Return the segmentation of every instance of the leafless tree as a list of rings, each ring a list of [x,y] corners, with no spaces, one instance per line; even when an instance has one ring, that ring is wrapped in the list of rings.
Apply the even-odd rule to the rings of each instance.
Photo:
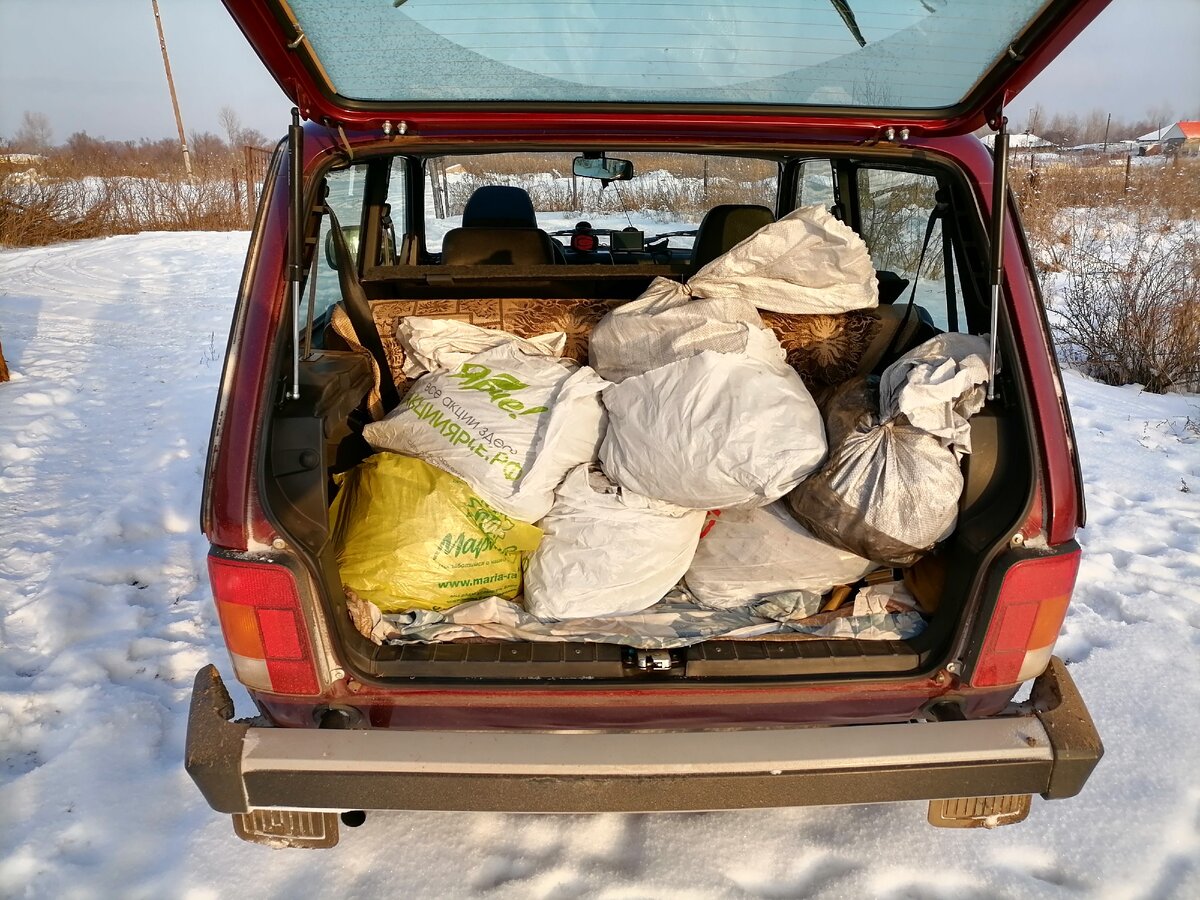
[[[48,118],[43,112],[27,111],[23,114],[21,124],[14,137],[14,145],[23,152],[32,153],[45,153],[52,145],[53,132]]]
[[[238,113],[230,106],[226,105],[221,107],[218,114],[218,123],[225,133],[228,146],[232,149],[239,147],[243,142],[242,138],[243,128]]]
[[[1094,108],[1088,112],[1081,126],[1080,143],[1091,144],[1100,143],[1104,140],[1108,115],[1102,109]]]
[[[1041,137],[1045,126],[1047,116],[1045,108],[1041,103],[1037,103],[1029,111],[1026,119],[1024,131]]]

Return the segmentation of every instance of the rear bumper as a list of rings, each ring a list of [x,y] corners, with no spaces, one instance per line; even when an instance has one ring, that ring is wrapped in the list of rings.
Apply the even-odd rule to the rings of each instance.
[[[1056,658],[1036,683],[1027,712],[982,720],[724,731],[549,733],[283,729],[232,722],[233,705],[216,669],[208,665],[197,674],[189,715],[185,767],[211,806],[222,813],[279,808],[314,810],[383,809],[493,810],[550,812],[695,810],[822,805],[1036,793],[1053,800],[1078,793],[1102,754],[1101,742],[1082,699],[1061,661]]]

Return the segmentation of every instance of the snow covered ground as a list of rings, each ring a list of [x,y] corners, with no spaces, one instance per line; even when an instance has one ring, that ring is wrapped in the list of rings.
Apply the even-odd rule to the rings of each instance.
[[[1200,897],[1200,397],[1155,396],[1066,376],[1087,482],[1089,518],[1079,587],[1059,645],[1106,741],[1106,756],[1078,799],[1036,805],[1026,824],[997,830],[939,831],[924,825],[924,804],[675,815],[540,816],[376,813],[331,852],[274,851],[238,842],[226,817],[210,812],[181,767],[186,711],[193,673],[210,660],[231,674],[208,593],[197,511],[213,398],[247,236],[243,234],[142,234],[32,250],[0,252],[0,340],[14,376],[0,394],[0,897],[454,897],[1005,897]],[[241,693],[239,714],[253,712]]]

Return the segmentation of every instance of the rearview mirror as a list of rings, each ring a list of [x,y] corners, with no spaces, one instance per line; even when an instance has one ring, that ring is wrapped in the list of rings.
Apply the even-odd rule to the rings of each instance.
[[[344,226],[342,230],[351,258],[357,259],[360,231],[359,226]],[[330,269],[337,270],[338,266],[337,256],[334,244],[333,230],[329,230],[324,241],[324,251],[326,263]]]
[[[605,157],[597,158],[592,158],[580,156],[575,158],[573,164],[573,172],[575,176],[587,178],[596,178],[608,181],[619,181],[630,180],[633,176],[633,165],[631,160]]]

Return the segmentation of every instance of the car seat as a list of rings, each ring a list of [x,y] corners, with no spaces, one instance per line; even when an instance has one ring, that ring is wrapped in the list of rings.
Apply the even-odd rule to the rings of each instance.
[[[775,221],[774,213],[766,206],[747,204],[722,204],[710,209],[703,218],[697,230],[692,253],[691,266],[694,271],[726,252],[765,226]]]
[[[561,250],[545,231],[538,228],[534,208],[528,193],[522,188],[499,185],[490,185],[475,189],[464,208],[461,227],[452,230],[444,236],[442,250],[442,263],[446,265],[546,265],[563,261]]]

